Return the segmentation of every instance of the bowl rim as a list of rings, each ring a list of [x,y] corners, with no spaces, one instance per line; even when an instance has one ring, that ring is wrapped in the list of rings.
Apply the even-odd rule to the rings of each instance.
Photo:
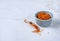
[[[43,20],[39,19],[36,17],[39,12],[43,12],[41,11],[40,11],[36,13],[35,16],[36,19],[42,21],[47,21],[52,20],[53,16],[53,14],[51,12],[47,11],[42,11],[48,13],[51,17],[51,18],[47,20]]]

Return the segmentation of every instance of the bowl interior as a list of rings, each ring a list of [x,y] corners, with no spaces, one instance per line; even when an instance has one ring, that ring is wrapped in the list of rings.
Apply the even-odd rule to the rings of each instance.
[[[53,17],[52,13],[47,11],[42,11],[47,13],[52,17],[50,19],[46,20],[42,20],[38,18],[37,18],[37,14],[39,14],[39,12],[36,13],[35,16],[36,19],[43,21],[47,21],[52,19]],[[41,10],[40,12],[42,12]]]

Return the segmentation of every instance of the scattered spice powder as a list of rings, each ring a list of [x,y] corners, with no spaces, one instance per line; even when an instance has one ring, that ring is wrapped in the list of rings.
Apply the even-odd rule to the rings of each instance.
[[[39,19],[43,20],[47,20],[51,18],[51,16],[46,12],[42,11],[38,13],[36,17]]]
[[[35,29],[31,32],[37,33],[41,32],[40,28],[34,23],[30,21],[29,22],[26,18],[24,21],[26,23],[27,23],[33,27]]]

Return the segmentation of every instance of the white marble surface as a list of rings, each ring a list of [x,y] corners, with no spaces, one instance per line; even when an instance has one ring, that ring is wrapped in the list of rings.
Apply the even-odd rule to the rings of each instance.
[[[58,0],[0,0],[0,41],[60,41],[60,1]],[[28,25],[23,22],[24,18],[28,18],[29,20],[33,20],[34,23],[35,21],[34,16],[36,12],[40,11],[43,10],[44,10],[52,12],[53,16],[53,22],[51,26],[46,28],[45,28],[43,32],[42,31],[40,36],[36,34],[31,32],[32,28]],[[50,32],[49,33],[49,34],[46,33]]]

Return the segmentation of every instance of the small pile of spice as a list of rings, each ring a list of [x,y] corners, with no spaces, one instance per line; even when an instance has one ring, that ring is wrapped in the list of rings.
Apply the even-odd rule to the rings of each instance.
[[[34,23],[30,21],[29,22],[26,18],[24,21],[26,23],[27,23],[35,29],[31,32],[37,33],[41,32],[40,28]]]
[[[51,16],[46,12],[42,11],[37,14],[37,18],[43,20],[47,20],[51,18]]]

